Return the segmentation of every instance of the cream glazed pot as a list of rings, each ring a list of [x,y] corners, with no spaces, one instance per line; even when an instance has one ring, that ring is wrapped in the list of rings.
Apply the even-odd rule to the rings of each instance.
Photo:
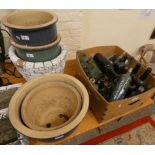
[[[24,135],[28,137],[43,140],[56,140],[60,138],[64,137],[71,133],[80,123],[86,115],[89,105],[89,98],[88,93],[86,89],[82,83],[77,79],[69,75],[63,74],[52,74],[48,75],[44,75],[33,79],[27,82],[20,88],[16,92],[12,98],[9,105],[9,117],[11,122],[15,129]],[[51,121],[51,126],[46,126],[47,121]],[[39,101],[36,108],[36,100]],[[60,116],[67,115],[64,118]],[[38,118],[38,122],[34,119]],[[38,89],[39,91],[40,94],[38,94]],[[59,116],[59,117],[54,116]]]

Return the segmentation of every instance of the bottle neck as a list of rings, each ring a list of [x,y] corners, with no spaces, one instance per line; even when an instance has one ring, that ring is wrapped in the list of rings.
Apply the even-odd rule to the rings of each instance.
[[[105,57],[101,54],[100,53],[96,53],[98,54],[95,54],[94,58],[93,58],[95,62],[101,71],[106,74],[110,76],[108,77],[112,76],[110,77],[115,78],[118,76],[114,70],[113,67],[112,63]]]
[[[140,76],[140,80],[142,81],[146,80],[146,79],[151,72],[152,70],[152,68],[148,67],[150,68],[146,68],[148,69]]]
[[[118,57],[117,62],[126,62],[124,61],[128,58],[127,57],[125,52],[123,53],[119,56]]]
[[[0,79],[0,86],[3,86],[3,82],[1,76]]]
[[[127,70],[129,71],[126,73],[131,75],[133,70],[133,67],[131,67]]]
[[[132,75],[133,75],[137,74],[141,66],[140,64],[137,64],[134,69],[133,68]]]

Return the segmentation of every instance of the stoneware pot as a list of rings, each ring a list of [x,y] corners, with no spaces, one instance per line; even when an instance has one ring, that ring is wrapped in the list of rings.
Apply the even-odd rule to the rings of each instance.
[[[64,126],[73,120],[77,115],[81,109],[81,97],[79,93],[73,86],[69,85],[64,82],[48,82],[41,84],[29,92],[28,94],[23,101],[22,105],[21,106],[21,113],[22,119],[27,126],[32,129],[41,131],[57,129]]]
[[[49,61],[41,62],[33,62],[25,61],[20,58],[16,55],[15,49],[12,45],[9,49],[9,56],[11,60],[19,72],[24,78],[24,79],[28,81],[29,80],[35,77],[42,75],[53,73],[63,73],[64,71],[65,64],[67,55],[67,51],[64,48],[63,44],[61,43],[60,42],[61,49],[61,53],[55,58]]]
[[[16,53],[17,56],[22,59],[26,61],[33,62],[43,62],[51,60],[57,57],[61,52],[61,45],[60,47],[59,43],[61,39],[60,35],[57,35],[57,37],[55,41],[50,43],[50,44],[45,45],[41,46],[30,46],[20,45],[16,43],[13,41],[11,41],[11,44],[15,47]]]
[[[41,10],[19,10],[21,11],[17,11],[7,14],[9,15],[4,16],[2,20],[3,25],[4,25],[8,28],[12,38],[15,42],[22,45],[35,46],[40,46],[45,45],[50,43],[56,39],[57,33],[56,23],[58,19],[56,14],[47,11]]]
[[[31,80],[27,82],[20,88],[16,92],[12,98],[9,105],[9,117],[12,124],[15,129],[26,136],[36,139],[44,140],[51,139],[56,140],[67,135],[73,131],[79,124],[85,116],[88,109],[89,103],[89,97],[86,89],[80,81],[73,77],[65,74],[54,74],[48,75],[38,77]],[[34,124],[38,127],[41,127],[41,130],[37,128],[35,130],[33,126],[27,127],[31,125]],[[25,116],[27,121],[28,120],[32,123],[28,124],[25,121]],[[37,119],[36,123],[34,118],[38,117],[39,121]],[[37,105],[35,102],[36,100],[40,102]],[[51,122],[51,126],[47,124]],[[44,83],[46,88],[43,88]],[[75,116],[75,111],[77,113]],[[25,115],[21,117],[24,113]],[[64,123],[66,125],[61,125]],[[30,100],[30,105],[29,103]],[[80,109],[79,107],[80,104]],[[58,115],[61,114],[63,115]]]

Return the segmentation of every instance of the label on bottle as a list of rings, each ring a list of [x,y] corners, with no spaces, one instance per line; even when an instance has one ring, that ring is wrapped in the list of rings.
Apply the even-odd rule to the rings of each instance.
[[[113,91],[112,96],[111,100],[112,98],[112,100],[116,100],[124,98],[125,95],[131,80],[131,77],[127,75],[123,75],[121,79],[118,81],[117,85]]]

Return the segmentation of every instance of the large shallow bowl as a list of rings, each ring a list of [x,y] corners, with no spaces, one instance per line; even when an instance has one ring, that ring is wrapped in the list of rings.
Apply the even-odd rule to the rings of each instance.
[[[61,52],[61,47],[59,43],[61,39],[60,35],[58,33],[56,40],[53,42],[52,42],[49,44],[41,46],[30,46],[20,45],[16,43],[13,41],[11,41],[11,43],[14,47],[16,51],[16,55],[23,60],[31,62],[43,62],[51,60],[57,57]]]
[[[77,115],[81,109],[81,97],[78,91],[72,86],[64,82],[47,82],[41,84],[35,88],[31,90],[31,91],[25,98],[21,106],[21,113],[22,119],[27,126],[32,129],[37,130],[43,131],[48,130],[54,130],[64,126],[73,120]]]
[[[67,135],[77,127],[84,117],[85,116],[88,109],[89,103],[89,99],[88,94],[86,89],[80,81],[73,77],[68,75],[62,74],[55,74],[51,75],[41,76],[33,79],[24,84],[21,88],[18,89],[12,98],[9,105],[9,117],[11,122],[15,129],[16,129],[21,133],[29,137],[34,138],[45,140],[46,139],[58,139],[58,137],[64,137],[64,135]],[[23,101],[30,92],[30,91],[42,83],[42,84],[48,82],[53,82],[57,83],[58,82],[62,82],[72,87],[77,90],[81,97],[81,109],[78,113],[74,118],[73,120],[66,124],[66,125],[56,129],[47,130],[43,131],[35,130],[28,127],[24,124],[22,119],[21,116],[21,106],[23,103]],[[57,100],[58,102],[61,97],[61,96],[58,91],[57,93],[58,95],[59,96]],[[67,97],[72,98],[70,95]],[[42,97],[43,96],[40,96],[40,100]],[[52,96],[52,91],[50,95]]]
[[[56,23],[58,19],[56,14],[47,11],[41,10],[20,10],[13,12],[3,17],[2,22],[6,27],[8,27],[10,33],[14,41],[21,45],[38,46],[45,45],[50,43],[56,39],[57,33]]]

